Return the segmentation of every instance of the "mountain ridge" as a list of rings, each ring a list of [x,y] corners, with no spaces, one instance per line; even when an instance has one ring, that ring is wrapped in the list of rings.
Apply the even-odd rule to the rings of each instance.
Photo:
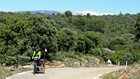
[[[40,13],[53,15],[51,14],[64,14],[66,12],[62,11],[58,11],[48,10],[33,10],[29,11],[17,11],[20,12],[24,13],[29,12],[33,14]],[[80,11],[72,12],[74,16],[75,15],[87,15],[85,14],[90,13],[90,15],[102,16],[103,15],[114,15],[114,13],[98,13],[93,11],[87,10],[83,11]]]
[[[33,14],[40,13],[53,15],[51,14],[62,14],[62,12],[50,10],[33,10],[29,11],[17,11],[23,13],[29,12]]]

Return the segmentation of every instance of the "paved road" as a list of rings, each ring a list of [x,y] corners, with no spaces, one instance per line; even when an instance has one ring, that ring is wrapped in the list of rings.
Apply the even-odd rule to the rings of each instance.
[[[44,74],[39,74],[33,75],[32,71],[30,71],[19,73],[5,79],[98,79],[100,75],[101,76],[103,74],[108,73],[112,71],[118,70],[126,67],[122,66],[116,66],[114,67],[103,67],[87,68],[46,68],[46,73]]]

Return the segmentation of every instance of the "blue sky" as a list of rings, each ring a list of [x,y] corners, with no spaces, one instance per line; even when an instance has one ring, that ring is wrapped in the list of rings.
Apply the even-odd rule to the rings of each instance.
[[[70,10],[74,12],[79,11],[83,11],[88,10],[100,13],[113,13],[117,14],[121,12],[124,14],[127,13],[135,14],[140,12],[140,0],[0,0],[0,11],[22,11],[29,10],[27,11],[32,10],[48,10],[63,11]]]

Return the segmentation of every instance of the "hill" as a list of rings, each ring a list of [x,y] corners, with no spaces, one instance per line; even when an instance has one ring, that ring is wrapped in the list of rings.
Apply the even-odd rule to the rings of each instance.
[[[33,14],[28,12],[24,13],[0,12],[0,59],[1,57],[0,63],[6,65],[22,64],[23,65],[30,61],[34,50],[36,49],[34,48],[39,48],[43,53],[45,48],[49,49],[48,50],[46,57],[48,61],[54,61],[52,60],[60,61],[64,61],[68,58],[72,58],[72,59],[74,63],[76,58],[78,61],[90,62],[89,58],[83,56],[90,56],[95,57],[104,62],[102,62],[102,63],[106,62],[109,58],[111,60],[113,64],[118,64],[119,61],[122,66],[126,62],[128,62],[128,64],[132,64],[137,61],[140,60],[139,55],[140,57],[139,46],[139,18],[139,14],[128,14],[110,15],[96,16],[88,14],[83,16],[84,15],[72,15],[72,11],[67,11],[63,14],[50,15],[42,13]],[[85,59],[82,58],[84,57]]]

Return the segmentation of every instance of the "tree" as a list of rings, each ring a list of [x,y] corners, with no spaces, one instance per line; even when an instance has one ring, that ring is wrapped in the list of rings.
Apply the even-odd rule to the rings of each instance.
[[[34,49],[37,45],[37,47],[42,48],[47,48],[49,52],[53,52],[53,53],[57,51],[57,40],[56,36],[57,32],[58,32],[56,28],[57,24],[52,20],[47,19],[47,17],[43,17],[43,15],[37,14],[35,15],[30,17],[29,20],[32,21],[31,25],[30,25],[32,30],[30,31],[31,33],[29,36],[29,38],[31,42],[31,45]]]
[[[90,13],[87,13],[86,16],[87,18],[91,18],[91,17]]]
[[[99,44],[99,38],[98,34],[97,36],[95,32],[91,31],[92,32],[88,31],[88,32],[83,33],[85,34],[79,35],[77,42],[77,46],[76,50],[78,50],[80,52],[87,53],[85,54],[89,53],[89,49],[90,50],[97,47]]]
[[[124,45],[125,45],[126,41],[125,42],[124,38],[120,37],[117,37],[111,40],[110,41],[108,47],[113,50],[118,49],[122,48],[120,47]]]
[[[65,16],[68,17],[72,16],[72,12],[68,10],[69,11],[65,11]]]
[[[136,40],[138,41],[140,38],[140,13],[137,20],[137,21],[135,25],[136,31],[135,30],[136,34],[135,32],[136,36]]]
[[[95,27],[94,25],[93,29],[94,27],[94,31],[95,31],[98,32],[96,31],[103,33],[104,33],[103,27],[104,29],[105,24],[104,20],[100,19],[93,19]]]
[[[59,51],[62,50],[60,51],[65,51],[74,50],[75,46],[76,42],[75,44],[76,40],[76,33],[73,31],[69,29],[62,29],[60,33],[59,33],[57,37],[58,39],[58,45]]]

